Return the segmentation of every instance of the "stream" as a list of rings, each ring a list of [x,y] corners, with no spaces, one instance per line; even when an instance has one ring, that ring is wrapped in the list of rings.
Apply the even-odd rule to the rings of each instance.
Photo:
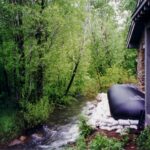
[[[36,128],[31,129],[29,132],[30,133],[26,132],[25,136],[27,139],[26,141],[22,140],[24,136],[19,137],[19,142],[24,141],[24,144],[17,144],[18,139],[17,139],[13,142],[14,143],[18,145],[9,147],[7,150],[64,150],[66,145],[71,144],[73,144],[79,136],[79,124],[80,116],[84,116],[87,118],[87,122],[91,127],[109,131],[113,131],[120,134],[125,134],[128,129],[132,129],[137,130],[138,126],[138,120],[125,119],[121,119],[115,120],[111,115],[109,105],[108,98],[106,93],[99,93],[96,98],[91,100],[85,97],[78,97],[77,101],[75,102],[70,106],[63,108],[56,109],[50,116],[48,120],[47,124],[41,126]]]
[[[87,111],[91,105],[95,102],[94,100],[90,100],[84,97],[79,97],[76,103],[75,101],[72,105],[68,107],[55,110],[51,115],[50,114],[49,120],[46,125],[44,125],[36,130],[35,133],[31,134],[29,139],[26,143],[22,145],[18,145],[17,147],[13,147],[10,149],[27,150],[61,150],[68,144],[74,143],[79,136],[79,126],[78,128],[79,123],[79,119],[81,115],[88,115],[90,114],[86,114],[86,109]]]

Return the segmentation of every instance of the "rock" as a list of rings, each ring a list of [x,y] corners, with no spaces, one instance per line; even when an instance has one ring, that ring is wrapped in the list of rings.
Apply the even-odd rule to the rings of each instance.
[[[90,105],[89,110],[93,110],[95,107],[92,103],[91,106]]]
[[[116,120],[115,120],[111,122],[113,123],[111,124],[114,126],[116,126],[120,123]]]
[[[98,103],[97,102],[97,101],[94,101],[93,104],[96,108]]]
[[[119,125],[115,127],[117,128],[115,129],[123,129],[123,126]]]
[[[9,147],[18,145],[22,144],[22,141],[21,141],[17,139],[14,140],[8,145]]]
[[[133,125],[138,125],[138,122],[140,121],[136,120],[130,120],[130,124]]]
[[[41,141],[43,139],[41,135],[35,133],[31,135],[32,139],[36,141]]]
[[[125,120],[123,119],[115,120],[111,115],[108,101],[107,94],[105,93],[99,93],[96,98],[97,100],[98,101],[94,103],[98,105],[95,105],[91,102],[87,102],[86,107],[84,107],[83,111],[85,115],[88,119],[88,122],[91,127],[95,129],[96,128],[98,128],[109,131],[116,130],[117,130],[118,133],[122,133],[120,132],[124,129],[132,128],[137,129],[138,120]]]
[[[127,125],[128,126],[124,126],[125,129],[129,129],[131,127]]]
[[[96,99],[99,103],[101,100],[101,94],[100,93],[96,96]]]
[[[102,122],[101,121],[100,126],[106,126],[108,125],[104,122]]]
[[[111,129],[114,130],[119,129],[115,126],[112,126]]]
[[[120,119],[118,121],[120,126],[121,125],[130,125],[130,121],[128,120],[124,120]]]
[[[91,116],[92,114],[92,112],[88,112],[87,115],[87,116]]]
[[[25,136],[20,136],[19,140],[23,142],[28,138]]]
[[[138,127],[135,125],[130,125],[131,130],[132,129],[136,129],[137,131]]]
[[[100,129],[110,131],[112,130],[112,128],[105,126],[101,126]]]
[[[119,133],[119,135],[122,131],[122,129],[117,129],[116,133]]]
[[[129,130],[127,129],[129,128],[126,128],[122,129],[123,130],[119,133],[122,135],[128,135]]]
[[[114,126],[119,124],[117,120],[113,119],[112,117],[108,117],[105,121],[105,123],[109,126]]]

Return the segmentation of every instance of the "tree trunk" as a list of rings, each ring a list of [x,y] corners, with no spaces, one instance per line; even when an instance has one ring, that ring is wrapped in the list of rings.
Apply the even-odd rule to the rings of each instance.
[[[5,89],[9,97],[11,94],[8,80],[8,76],[7,72],[5,68],[5,65],[3,69],[3,70],[5,82]]]
[[[41,60],[43,56],[43,53],[40,49],[39,51],[39,63],[37,68],[36,79],[36,95],[37,99],[40,99],[42,97],[43,93],[43,86],[44,74],[43,61]],[[37,45],[41,45],[42,43],[42,35],[43,37],[42,30],[42,21],[39,25],[38,29],[37,27],[36,36],[35,34],[37,41]],[[47,0],[41,0],[40,6],[41,4],[41,9],[40,13],[42,14],[44,9],[45,9],[46,1]],[[47,40],[47,37],[45,37],[45,40]]]
[[[74,69],[69,83],[66,90],[65,95],[65,97],[68,93],[73,83],[75,76],[77,72],[78,67],[80,62],[80,57],[75,65],[75,68]]]
[[[18,75],[16,66],[14,66],[13,74],[14,82],[14,93],[17,100],[19,100],[21,97],[22,93],[21,93],[25,83],[25,62],[24,45],[24,36],[23,32],[21,28],[23,23],[22,22],[22,10],[20,9],[21,10],[17,10],[16,14],[13,17],[13,26],[18,32],[13,35],[15,43],[16,43],[16,48],[14,50],[14,60],[15,64],[17,62],[16,57],[18,54],[20,57],[19,62],[17,63],[20,63],[15,65],[18,65],[19,65],[18,69],[19,74]],[[22,5],[24,4],[23,0],[9,0],[9,3],[16,5]]]

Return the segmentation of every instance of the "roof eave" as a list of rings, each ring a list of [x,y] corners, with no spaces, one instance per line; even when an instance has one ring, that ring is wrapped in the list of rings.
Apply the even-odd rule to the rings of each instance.
[[[146,18],[147,16],[146,16],[148,13],[148,18],[149,18],[150,10],[150,0],[143,0],[143,1],[137,8],[134,12],[132,16],[132,20],[129,30],[127,38],[127,48],[138,48],[140,40],[139,42],[140,37],[141,38],[143,30],[144,30],[144,24],[146,20],[145,16]]]

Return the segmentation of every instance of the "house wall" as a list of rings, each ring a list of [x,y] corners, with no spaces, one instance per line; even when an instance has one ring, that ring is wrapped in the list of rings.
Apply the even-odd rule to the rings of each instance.
[[[145,46],[144,42],[144,38],[142,38],[138,51],[137,64],[137,72],[138,86],[140,90],[145,91],[145,49],[144,46],[145,48],[144,44]]]

